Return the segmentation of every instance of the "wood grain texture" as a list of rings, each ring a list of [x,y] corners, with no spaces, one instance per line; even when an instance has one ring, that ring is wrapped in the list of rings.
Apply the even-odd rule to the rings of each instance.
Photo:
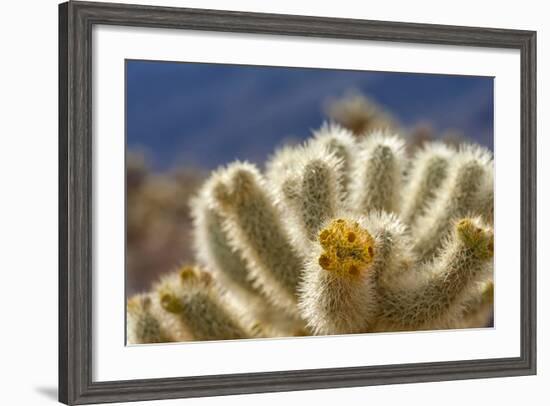
[[[59,326],[59,401],[68,404],[79,404],[239,394],[464,379],[536,374],[536,80],[536,32],[527,31],[312,17],[98,3],[70,2],[59,5]],[[519,49],[521,54],[521,329],[521,355],[516,358],[323,369],[123,381],[97,382],[92,381],[92,206],[91,57],[91,32],[94,24],[163,28],[172,28],[260,34],[294,35],[315,37]]]

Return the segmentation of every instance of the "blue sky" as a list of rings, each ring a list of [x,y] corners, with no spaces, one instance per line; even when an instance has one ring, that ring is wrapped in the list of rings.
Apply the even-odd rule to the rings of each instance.
[[[405,126],[411,126],[420,121],[429,121],[435,130],[442,131],[452,129],[460,131],[470,138],[492,149],[493,145],[493,78],[482,77],[334,70],[146,61],[127,61],[126,69],[127,91],[127,142],[129,148],[143,148],[147,150],[154,168],[160,170],[177,165],[194,166],[208,170],[237,159],[247,159],[261,164],[272,151],[286,139],[305,139],[326,120],[323,109],[326,100],[340,97],[350,90],[360,91],[382,105]]]

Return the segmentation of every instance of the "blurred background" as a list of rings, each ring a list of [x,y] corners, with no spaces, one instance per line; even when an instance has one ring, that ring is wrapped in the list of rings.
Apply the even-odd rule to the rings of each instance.
[[[427,140],[440,139],[449,144],[472,141],[493,149],[493,78],[484,77],[270,67],[128,60],[126,64],[127,209],[127,296],[147,290],[160,274],[173,270],[178,265],[193,262],[188,201],[211,170],[237,159],[251,161],[261,166],[277,146],[289,143],[298,143],[311,136],[311,132],[328,120],[340,123],[360,137],[371,129],[386,128],[402,133],[408,140],[410,153]]]

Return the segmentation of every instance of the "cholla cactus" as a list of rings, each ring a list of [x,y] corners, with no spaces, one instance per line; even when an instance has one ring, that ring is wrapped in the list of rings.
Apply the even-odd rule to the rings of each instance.
[[[405,143],[398,135],[378,131],[362,139],[335,125],[326,125],[302,146],[284,148],[276,152],[267,164],[265,174],[252,164],[235,162],[212,173],[192,203],[196,257],[202,267],[208,271],[207,284],[193,272],[193,286],[181,285],[181,276],[169,276],[156,288],[156,296],[164,312],[184,319],[188,334],[196,339],[215,339],[304,334],[338,334],[487,326],[492,314],[492,266],[493,250],[492,205],[493,165],[490,153],[478,146],[461,146],[457,149],[434,143],[427,144],[412,157],[404,153]],[[279,316],[279,320],[260,316],[257,307]],[[198,297],[210,304],[193,305]],[[168,325],[160,316],[159,329]],[[220,283],[228,292],[219,294]]]

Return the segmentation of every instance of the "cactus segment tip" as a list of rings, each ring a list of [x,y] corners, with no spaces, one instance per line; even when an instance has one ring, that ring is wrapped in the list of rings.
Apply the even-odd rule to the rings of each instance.
[[[211,287],[213,282],[211,274],[194,265],[183,265],[178,269],[176,273],[168,278],[159,286],[158,291],[160,303],[163,309],[170,313],[180,313],[184,310],[182,302],[182,295],[185,292],[193,292],[199,289],[207,289]]]
[[[480,227],[474,219],[465,218],[460,220],[456,224],[456,229],[459,237],[467,247],[471,248],[476,255],[481,258],[488,259],[492,258],[494,254],[494,236],[492,232]]]
[[[188,285],[195,283],[199,283],[205,286],[209,286],[212,282],[212,278],[211,274],[202,270],[198,266],[184,265],[178,270],[180,282],[183,286]]]
[[[183,309],[182,305],[180,301],[174,293],[164,292],[160,294],[160,304],[164,310],[170,313],[181,313]]]
[[[333,221],[319,233],[319,241],[323,250],[318,260],[320,266],[325,270],[330,271],[340,276],[358,277],[364,273],[369,267],[373,260],[374,254],[374,240],[367,230],[361,227],[359,223],[339,218]]]
[[[151,305],[151,298],[147,295],[136,295],[127,300],[127,308],[129,312],[137,312],[143,309],[143,310],[147,311],[150,309]]]

